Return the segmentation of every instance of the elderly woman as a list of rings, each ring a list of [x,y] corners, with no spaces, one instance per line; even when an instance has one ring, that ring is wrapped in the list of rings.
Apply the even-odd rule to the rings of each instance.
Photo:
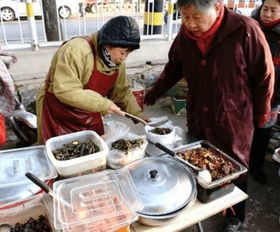
[[[262,168],[262,167],[271,135],[272,131],[272,127],[275,123],[277,119],[277,115],[279,110],[280,100],[280,46],[279,42],[280,38],[280,0],[263,0],[263,3],[260,7],[253,11],[252,16],[255,19],[259,22],[267,40],[272,54],[275,71],[275,84],[273,100],[271,106],[272,107],[270,120],[264,126],[255,128],[253,141],[251,150],[250,169],[250,173],[258,183],[263,184],[267,183],[266,176]]]
[[[270,102],[273,94],[274,76],[274,69],[271,54],[264,35],[258,25],[254,20],[229,10],[218,0],[178,0],[177,4],[182,17],[182,26],[169,51],[169,60],[155,85],[145,96],[145,103],[154,104],[157,98],[161,97],[164,93],[183,77],[187,80],[189,90],[186,97],[188,102],[187,107],[187,117],[188,133],[198,139],[205,139],[215,145],[235,159],[248,166],[250,150],[255,125],[262,125],[268,119],[270,110]],[[245,213],[245,201],[233,207],[235,212],[227,211],[229,220],[226,231],[241,231]],[[247,176],[241,176],[236,183],[243,191],[247,192]]]
[[[60,135],[83,130],[91,130],[95,131],[102,136],[104,132],[102,115],[109,114],[117,114],[124,115],[123,110],[139,117],[144,117],[138,104],[131,90],[126,76],[125,67],[125,60],[132,51],[140,47],[140,35],[137,23],[133,18],[125,16],[119,16],[109,20],[99,31],[87,37],[80,37],[72,39],[59,48],[53,58],[51,66],[44,87],[39,93],[37,97],[38,135],[39,139],[39,143],[43,143],[49,138]]]

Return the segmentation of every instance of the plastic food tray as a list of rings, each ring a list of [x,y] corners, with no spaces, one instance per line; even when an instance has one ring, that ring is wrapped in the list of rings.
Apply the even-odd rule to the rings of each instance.
[[[46,147],[47,153],[51,161],[60,175],[67,178],[71,177],[90,173],[94,173],[98,171],[106,169],[106,158],[108,154],[108,147],[104,140],[94,131],[80,131],[82,132],[77,132],[59,136],[51,138],[46,141]],[[75,158],[68,160],[58,160],[54,157],[53,152],[55,150],[62,147],[64,145],[70,143],[75,140],[82,142],[88,141],[90,138],[94,143],[100,147],[100,151],[95,153],[86,155],[81,157]]]
[[[55,182],[53,188],[56,197],[53,202],[53,208],[54,228],[69,232],[89,232],[93,231],[100,232],[106,231],[111,232],[127,226],[138,219],[136,211],[143,208],[143,205],[137,192],[135,186],[129,173],[126,169],[120,169],[118,170],[105,170],[100,172],[67,179]]]
[[[237,178],[242,174],[247,172],[247,168],[238,162],[222,151],[207,141],[203,140],[201,140],[193,143],[181,146],[175,149],[174,152],[180,152],[188,150],[190,150],[201,147],[209,149],[211,151],[218,156],[222,157],[227,161],[231,162],[233,166],[234,170],[234,172],[222,178],[215,180],[208,184],[197,180],[200,185],[206,189],[212,189],[216,187],[220,186],[224,184],[229,183],[233,180]],[[175,158],[179,160],[184,163],[188,162],[187,161],[175,155]]]

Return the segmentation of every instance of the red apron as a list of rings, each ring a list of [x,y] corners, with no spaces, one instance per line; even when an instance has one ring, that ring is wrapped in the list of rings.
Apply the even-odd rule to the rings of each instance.
[[[6,131],[4,118],[0,113],[0,146],[5,144],[6,140]]]
[[[49,77],[47,77],[45,93],[43,105],[42,120],[42,136],[43,144],[49,138],[56,136],[70,133],[85,130],[92,130],[96,132],[100,135],[104,135],[104,129],[103,124],[102,117],[101,113],[91,112],[73,107],[68,105],[61,102],[56,98],[54,94],[48,92],[49,82]],[[93,42],[91,41],[89,37],[81,37],[87,40],[91,47],[94,55],[94,68],[87,84],[83,89],[89,89],[99,93],[104,97],[108,95],[113,87],[116,80],[118,76],[118,71],[117,71],[111,75],[104,74],[98,71],[97,69],[95,51]]]

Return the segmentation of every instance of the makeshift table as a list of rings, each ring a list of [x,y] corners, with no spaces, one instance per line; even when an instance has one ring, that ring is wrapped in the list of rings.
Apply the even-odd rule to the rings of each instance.
[[[176,217],[174,219],[170,220],[168,224],[163,226],[155,227],[143,225],[136,222],[131,225],[131,231],[134,232],[170,232],[179,231],[186,228],[198,223],[205,219],[210,217],[248,198],[248,195],[235,186],[233,191],[219,198],[208,203],[201,203],[197,200],[194,205],[190,208],[184,211]]]

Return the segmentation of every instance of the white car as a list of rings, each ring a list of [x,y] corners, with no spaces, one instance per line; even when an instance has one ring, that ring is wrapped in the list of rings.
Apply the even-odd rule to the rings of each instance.
[[[24,0],[0,0],[0,8],[1,18],[5,21],[11,21],[18,18],[19,17],[27,16],[26,9],[26,1]],[[56,0],[57,10],[58,8],[58,14],[60,18],[66,18],[64,19],[70,18],[71,14],[79,12],[79,2],[82,0]],[[37,16],[42,16],[42,9],[41,0],[33,0],[33,5],[34,15]]]

